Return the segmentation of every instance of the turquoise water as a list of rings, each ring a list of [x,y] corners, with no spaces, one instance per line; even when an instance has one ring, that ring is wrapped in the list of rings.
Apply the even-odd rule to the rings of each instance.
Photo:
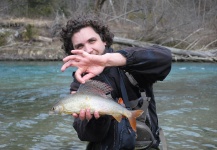
[[[71,73],[75,69],[71,68],[65,72],[61,72],[60,69],[62,62],[38,62],[34,61],[26,62],[13,62],[1,61],[0,66],[0,149],[14,150],[23,149],[33,150],[42,149],[60,149],[69,150],[67,149],[80,150],[85,149],[86,143],[80,142],[72,126],[73,118],[67,115],[61,116],[62,115],[49,116],[48,112],[52,105],[61,98],[69,94],[69,86],[72,80]],[[174,63],[170,75],[166,78],[164,82],[159,82],[154,86],[160,125],[164,129],[164,133],[167,139],[168,149],[174,150],[193,149],[213,150],[217,148],[217,118],[215,115],[217,112],[216,105],[217,107],[217,64],[207,63]]]

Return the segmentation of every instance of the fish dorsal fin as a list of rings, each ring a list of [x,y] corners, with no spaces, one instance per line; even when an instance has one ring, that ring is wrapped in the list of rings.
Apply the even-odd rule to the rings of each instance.
[[[103,97],[107,97],[106,94],[110,93],[112,91],[112,87],[107,84],[100,81],[94,80],[89,80],[87,81],[83,84],[81,84],[77,92],[84,93],[90,93],[95,95],[99,95]]]

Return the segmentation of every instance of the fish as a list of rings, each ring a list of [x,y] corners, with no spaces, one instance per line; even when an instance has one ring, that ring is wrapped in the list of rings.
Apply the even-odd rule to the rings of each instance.
[[[101,115],[110,115],[119,122],[121,121],[124,116],[128,119],[133,130],[136,131],[136,118],[140,116],[144,111],[142,110],[129,110],[116,102],[111,98],[112,97],[107,95],[113,90],[112,87],[107,84],[100,81],[94,80],[89,80],[84,83],[85,84],[80,84],[80,85],[76,93],[72,94],[71,94],[60,100],[55,104],[49,112],[49,114],[71,114],[75,113],[79,114],[81,109],[90,109],[90,113],[93,114],[96,110]]]

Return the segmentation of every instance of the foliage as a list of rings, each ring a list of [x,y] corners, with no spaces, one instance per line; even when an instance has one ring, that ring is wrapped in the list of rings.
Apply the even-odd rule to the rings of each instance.
[[[17,17],[21,17],[36,18],[41,17],[46,18],[54,16],[56,13],[57,12],[62,10],[59,8],[64,8],[64,2],[57,0],[7,0],[6,4],[4,5],[11,6],[6,10],[8,10],[8,14],[13,15],[14,15]],[[66,10],[63,11],[67,12]]]
[[[28,9],[28,13],[29,17],[42,16],[50,16],[48,15],[52,14],[53,10],[52,6],[51,1],[39,0],[27,0]]]
[[[3,46],[7,44],[7,38],[9,37],[10,33],[8,32],[0,32],[0,46]]]
[[[32,25],[28,24],[25,28],[24,32],[22,34],[22,39],[25,41],[30,41],[34,39],[37,35],[37,31],[35,27]]]

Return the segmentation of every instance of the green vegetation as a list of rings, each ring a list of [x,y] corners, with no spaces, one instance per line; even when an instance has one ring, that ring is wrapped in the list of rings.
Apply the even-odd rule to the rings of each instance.
[[[34,39],[37,35],[37,29],[32,25],[28,24],[25,28],[24,32],[22,34],[22,39],[25,41],[30,41]]]
[[[7,0],[8,1],[2,4],[8,3],[9,7],[8,12],[10,15],[14,15],[17,17],[22,17],[35,18],[44,17],[42,18],[47,18],[51,17],[61,9],[59,8],[63,8],[67,7],[64,2],[57,0]],[[2,0],[5,1],[7,1],[6,0]],[[66,12],[65,9],[64,11]]]
[[[0,46],[3,46],[7,44],[7,40],[10,34],[10,33],[6,31],[7,32],[0,32]]]

